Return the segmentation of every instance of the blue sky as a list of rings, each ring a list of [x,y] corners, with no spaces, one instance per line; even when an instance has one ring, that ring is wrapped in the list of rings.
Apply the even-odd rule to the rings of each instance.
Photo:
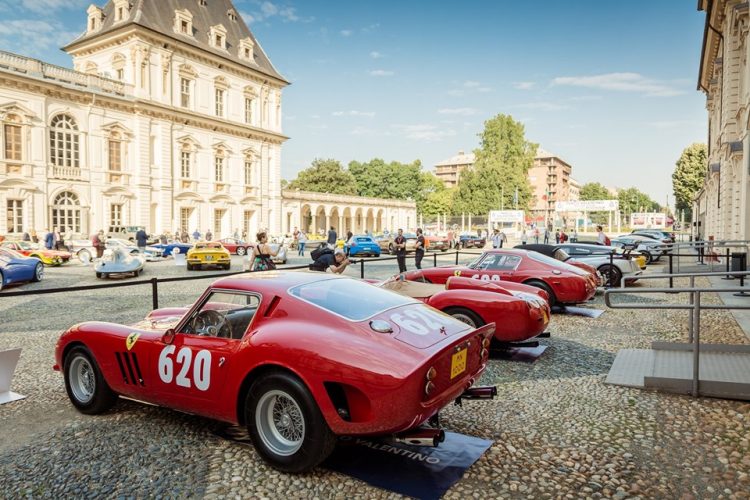
[[[528,138],[573,164],[573,176],[581,182],[598,181],[610,186],[638,187],[663,204],[669,192],[671,206],[671,173],[682,149],[694,141],[706,141],[705,98],[696,88],[704,15],[695,10],[695,2],[639,0],[603,2],[599,0],[517,2],[512,0],[448,2],[420,1],[348,1],[302,2],[234,0],[237,7],[280,72],[293,83],[283,93],[284,132],[291,137],[282,151],[282,175],[290,179],[316,157],[363,161],[374,157],[407,162],[419,158],[427,168],[459,151],[476,149],[484,120],[498,113],[508,113],[525,124]],[[88,0],[0,0],[0,49],[21,53],[70,67],[70,58],[57,49],[84,29]]]

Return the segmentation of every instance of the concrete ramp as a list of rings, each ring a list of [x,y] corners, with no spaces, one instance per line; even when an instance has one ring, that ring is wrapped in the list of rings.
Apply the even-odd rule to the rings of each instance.
[[[609,384],[683,394],[690,394],[692,390],[693,376],[693,353],[691,344],[655,343],[651,349],[626,349],[619,351],[606,379]],[[750,400],[750,346],[745,345],[702,344],[700,348],[699,377],[699,395],[706,396],[742,400]]]

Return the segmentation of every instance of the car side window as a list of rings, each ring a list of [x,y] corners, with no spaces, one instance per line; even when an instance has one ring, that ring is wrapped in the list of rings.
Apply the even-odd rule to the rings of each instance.
[[[495,254],[497,255],[492,255],[482,261],[479,266],[479,270],[485,270],[508,271],[515,270],[520,262],[521,258],[518,256],[513,255]]]
[[[204,302],[193,314],[180,331],[180,333],[240,340],[246,333],[260,303],[260,297],[256,295],[237,292],[222,292],[212,292]]]

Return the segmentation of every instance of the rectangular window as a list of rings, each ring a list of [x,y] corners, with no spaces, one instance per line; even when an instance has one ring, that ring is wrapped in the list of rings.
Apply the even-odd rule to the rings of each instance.
[[[214,212],[214,232],[215,238],[213,239],[218,239],[221,234],[222,230],[222,226],[223,220],[226,210],[222,209],[215,209]]]
[[[110,226],[118,227],[122,225],[122,209],[124,207],[120,204],[112,204],[110,207]]]
[[[122,159],[121,142],[119,141],[109,140],[109,170],[114,171],[122,171]]]
[[[224,90],[220,89],[215,89],[215,112],[216,116],[223,117],[224,115]]]
[[[5,124],[4,129],[5,146],[4,148],[6,160],[22,161],[21,144],[21,126],[17,125],[13,125]]]
[[[182,20],[180,25],[181,29],[181,32],[184,34],[188,34],[188,28],[189,26],[187,21],[183,20]]]
[[[181,151],[181,177],[185,179],[189,179],[191,175],[191,153],[186,151]]]
[[[167,96],[169,92],[168,90],[169,86],[169,73],[166,69],[163,73],[162,85],[163,93],[164,96]]]
[[[216,157],[215,160],[215,181],[218,183],[224,183],[224,158]]]
[[[192,212],[193,208],[180,208],[180,230],[187,232],[189,228],[190,219]]]
[[[186,108],[190,107],[190,80],[185,78],[181,78],[181,106]]]
[[[6,220],[8,233],[22,233],[23,217],[23,200],[7,200],[7,215]]]
[[[249,235],[251,231],[251,223],[254,212],[246,210],[243,214],[243,231]]]
[[[248,125],[252,123],[252,111],[253,99],[249,98],[245,98],[245,121]]]
[[[144,61],[141,65],[141,73],[140,77],[141,81],[141,88],[146,88],[147,78],[148,73],[147,69],[147,65]]]
[[[245,185],[250,186],[253,184],[253,162],[250,160],[246,160],[244,166],[244,175]]]
[[[121,68],[116,70],[116,79],[121,81],[124,80],[124,69]]]
[[[221,36],[220,35],[216,35],[215,41],[215,45],[220,48],[223,48],[223,40]]]

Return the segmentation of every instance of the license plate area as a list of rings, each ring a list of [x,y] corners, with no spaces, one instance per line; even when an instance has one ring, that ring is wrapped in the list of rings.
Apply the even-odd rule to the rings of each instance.
[[[213,256],[209,255],[207,255],[206,257],[205,255],[205,260],[209,261],[213,260]]]
[[[468,349],[464,346],[454,353],[451,358],[451,380],[458,376],[466,370]]]

